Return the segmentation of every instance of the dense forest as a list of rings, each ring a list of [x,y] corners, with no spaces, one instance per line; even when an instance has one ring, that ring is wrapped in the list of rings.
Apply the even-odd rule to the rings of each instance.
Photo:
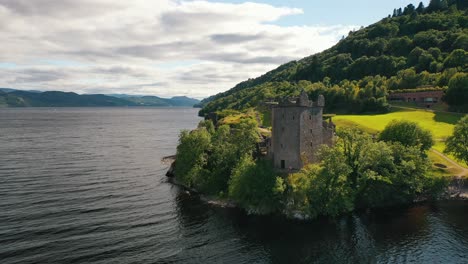
[[[202,101],[200,115],[225,109],[243,110],[258,105],[261,101],[278,100],[283,96],[296,96],[300,88],[305,88],[312,97],[320,93],[324,94],[327,102],[325,111],[342,112],[385,112],[388,108],[386,97],[391,90],[418,89],[438,89],[446,90],[445,100],[454,111],[468,111],[468,2],[461,0],[432,0],[426,8],[421,2],[417,7],[411,4],[404,8],[395,9],[393,14],[370,26],[351,32],[330,49],[304,58],[298,61],[291,61],[259,77],[242,82],[226,92],[215,95]]]

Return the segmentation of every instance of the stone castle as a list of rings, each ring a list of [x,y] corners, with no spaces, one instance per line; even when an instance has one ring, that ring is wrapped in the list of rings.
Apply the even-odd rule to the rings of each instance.
[[[323,110],[325,103],[324,97],[320,95],[315,103],[309,99],[307,93],[303,90],[298,98],[286,99],[280,102],[276,105],[272,106],[272,135],[269,144],[268,155],[273,159],[275,168],[282,169],[296,170],[301,169],[304,165],[318,161],[316,154],[317,151],[322,144],[332,145],[334,130],[334,125],[331,121],[327,122],[323,120]]]

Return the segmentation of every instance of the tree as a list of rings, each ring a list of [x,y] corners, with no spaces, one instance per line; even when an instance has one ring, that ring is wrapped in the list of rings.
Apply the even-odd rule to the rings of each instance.
[[[416,7],[412,4],[410,4],[404,8],[404,12],[402,13],[405,15],[409,15],[407,14],[411,15],[413,12],[414,14],[415,8]]]
[[[457,49],[453,51],[452,51],[449,56],[445,59],[444,63],[445,67],[455,67],[458,69],[463,69],[463,67],[467,67],[468,63],[468,52],[462,49]]]
[[[461,119],[460,119],[454,128],[453,134],[447,138],[446,142],[446,146],[445,153],[453,154],[456,158],[465,162],[468,163],[468,115],[466,115]]]
[[[430,149],[434,143],[432,135],[430,131],[422,128],[416,123],[414,122],[403,120],[394,120],[389,123],[379,135],[379,139],[388,142],[398,142],[407,147],[413,146],[417,146],[423,152],[424,152]]]
[[[468,35],[466,34],[460,34],[454,42],[453,44],[453,48],[456,49],[468,50]]]
[[[262,160],[254,161],[250,155],[244,155],[233,170],[229,185],[229,197],[249,212],[261,213],[263,214],[272,212],[278,209],[280,205],[281,194],[284,192],[284,187],[282,178],[277,177],[273,168],[273,166],[269,160]]]
[[[211,136],[205,128],[200,128],[191,132],[187,131],[182,131],[179,138],[179,145],[177,146],[177,150],[175,166],[175,172],[176,178],[184,184],[191,187],[194,183],[193,179],[196,177],[206,162],[207,157],[205,152],[209,149],[211,141]]]
[[[445,97],[445,101],[451,106],[458,108],[462,107],[468,104],[468,73],[456,73],[450,78],[447,91]]]
[[[447,7],[447,3],[446,0],[431,0],[428,6],[427,10],[430,12],[434,12],[436,11],[443,10],[444,6],[445,8]]]
[[[351,169],[351,172],[349,176],[350,182],[352,187],[354,188],[358,185],[359,171],[359,158],[362,152],[366,151],[366,147],[371,140],[369,135],[356,128],[343,128],[337,131],[337,135],[339,139],[337,143],[337,146],[342,149],[346,162]]]
[[[420,2],[417,8],[416,9],[417,12],[421,14],[422,13],[423,13],[425,7],[424,6],[423,2]]]

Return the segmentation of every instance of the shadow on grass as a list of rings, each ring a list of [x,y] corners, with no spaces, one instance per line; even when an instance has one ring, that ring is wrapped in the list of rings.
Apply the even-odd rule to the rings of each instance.
[[[463,114],[450,113],[440,112],[436,112],[433,114],[435,114],[433,119],[437,122],[442,122],[455,125],[463,116]]]

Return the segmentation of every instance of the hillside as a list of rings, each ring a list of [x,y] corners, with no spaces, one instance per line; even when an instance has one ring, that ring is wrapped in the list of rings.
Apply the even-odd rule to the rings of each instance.
[[[11,89],[2,89],[0,92],[0,107],[90,107],[97,106],[101,107],[114,106],[143,106],[166,107],[191,107],[200,102],[195,99],[184,97],[174,97],[169,99],[153,96],[129,97],[121,98],[99,94],[85,94],[81,95],[70,92],[53,91],[43,92],[39,92],[23,91]]]
[[[200,115],[224,109],[235,109],[240,110],[255,106],[261,102],[270,99],[277,100],[284,96],[296,96],[300,88],[305,88],[312,97],[322,92],[326,98],[328,111],[341,112],[385,112],[387,108],[386,96],[390,90],[417,88],[423,86],[447,88],[454,75],[466,82],[468,67],[468,14],[466,1],[444,0],[432,0],[429,6],[425,7],[421,4],[417,7],[412,5],[394,10],[393,16],[389,16],[374,24],[351,33],[330,49],[317,54],[306,57],[298,61],[291,61],[257,78],[246,80],[227,91],[203,100]],[[466,101],[460,99],[459,93],[468,93],[465,88],[446,100],[455,108],[466,108]]]

